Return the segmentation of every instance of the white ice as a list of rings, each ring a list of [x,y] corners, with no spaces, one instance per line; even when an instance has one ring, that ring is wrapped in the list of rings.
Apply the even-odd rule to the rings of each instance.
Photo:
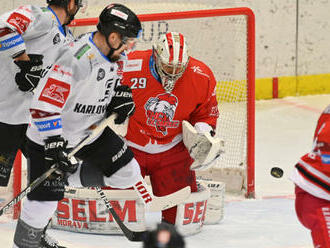
[[[223,221],[216,225],[204,226],[203,231],[196,235],[185,238],[188,248],[286,248],[313,248],[309,232],[297,220],[294,209],[293,183],[288,178],[297,160],[305,153],[311,149],[313,135],[317,119],[322,111],[330,102],[330,95],[318,95],[316,96],[292,97],[283,99],[262,101],[256,102],[256,199],[245,199],[238,201],[227,201],[225,205],[225,216]],[[97,235],[83,234],[54,230],[50,230],[50,234],[58,239],[62,245],[66,245],[69,248],[135,248],[142,247],[142,243],[131,243],[125,237],[118,235]],[[12,248],[12,241],[16,222],[9,220],[4,217],[0,217],[0,248]],[[270,176],[270,169],[275,166],[281,167],[284,171],[284,176],[278,180]],[[158,218],[151,216],[150,221]]]

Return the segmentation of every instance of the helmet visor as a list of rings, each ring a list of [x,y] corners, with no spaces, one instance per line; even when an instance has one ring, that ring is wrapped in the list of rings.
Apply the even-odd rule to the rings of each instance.
[[[185,65],[181,64],[177,64],[173,65],[174,64],[169,64],[161,63],[161,69],[165,75],[174,77],[178,75],[182,75],[185,69]]]
[[[126,45],[129,50],[134,50],[136,47],[136,43],[137,45],[138,40],[139,39],[135,38],[124,37],[122,40],[122,44]]]

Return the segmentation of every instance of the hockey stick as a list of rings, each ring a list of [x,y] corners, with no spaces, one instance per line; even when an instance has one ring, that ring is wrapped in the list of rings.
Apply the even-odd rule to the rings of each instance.
[[[56,170],[58,166],[55,163],[50,169],[45,172],[39,177],[36,179],[22,191],[15,197],[3,207],[0,210],[0,216],[11,207],[22,200],[27,194],[33,190],[38,186]],[[89,135],[85,138],[69,153],[68,157],[70,158],[84,146],[97,136],[104,128],[108,126],[112,127],[116,116],[113,115],[103,120],[96,128],[92,130],[91,134]],[[125,133],[120,133],[123,134]]]
[[[164,210],[175,206],[179,204],[189,197],[191,190],[189,186],[186,187],[176,192],[166,196],[161,197],[157,197],[151,194],[148,190],[144,181],[142,180],[135,185],[134,184],[134,188],[136,192],[146,205],[148,211],[152,212],[156,212]],[[68,155],[69,158],[75,154],[79,150],[93,139],[107,127],[111,128],[116,134],[122,136],[122,137],[126,136],[127,130],[127,122],[119,125],[114,122],[115,118],[117,117],[116,114],[113,114],[96,125],[93,125],[91,134],[81,141]]]
[[[148,232],[146,231],[133,231],[129,229],[128,228],[123,222],[118,215],[114,209],[111,204],[107,199],[105,194],[100,187],[95,187],[97,192],[100,196],[102,200],[103,200],[108,210],[112,215],[118,225],[128,240],[133,241],[141,241],[143,240],[143,236]]]
[[[49,176],[57,169],[57,165],[53,165],[52,167],[39,177],[36,179],[28,186],[22,191],[13,199],[2,208],[0,210],[0,216],[8,209],[23,199],[27,194],[33,190],[45,180]]]
[[[161,197],[150,196],[142,181],[135,185],[136,192],[141,196],[147,206],[149,211],[158,211],[166,209],[174,206],[178,204],[185,199],[190,195],[190,188],[188,187],[167,196]],[[104,120],[95,127],[93,129],[92,133],[84,140],[74,149],[70,152],[68,156],[72,156],[82,147],[90,141],[88,140],[95,138],[104,128],[109,127],[119,135],[123,137],[126,135],[127,129],[127,123],[122,125],[118,125],[114,124],[115,115],[111,115],[111,116]],[[132,231],[125,225],[116,212],[109,201],[108,201],[104,192],[100,187],[95,187],[96,191],[104,202],[108,210],[112,215],[114,219],[128,240],[133,241],[142,241],[146,231]]]

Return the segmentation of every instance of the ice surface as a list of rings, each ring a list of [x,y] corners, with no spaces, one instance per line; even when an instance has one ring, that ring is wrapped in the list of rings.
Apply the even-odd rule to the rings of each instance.
[[[312,242],[308,230],[301,226],[296,217],[294,210],[293,184],[288,179],[295,163],[302,155],[311,149],[313,135],[316,123],[320,113],[330,102],[330,95],[319,95],[315,96],[293,97],[283,99],[262,101],[256,101],[256,199],[244,199],[236,201],[227,201],[225,205],[225,219],[217,225],[204,226],[203,231],[197,235],[186,237],[187,248],[303,248],[312,247]],[[56,230],[50,230],[50,234],[58,239],[62,245],[66,245],[70,248],[133,248],[142,247],[142,243],[133,243],[119,235],[95,235],[74,233]],[[1,248],[11,247],[16,223],[3,216],[0,220],[0,240]],[[284,171],[284,176],[279,179],[270,176],[270,169],[275,166],[281,167]],[[148,221],[151,226],[158,219],[159,215],[148,215]]]

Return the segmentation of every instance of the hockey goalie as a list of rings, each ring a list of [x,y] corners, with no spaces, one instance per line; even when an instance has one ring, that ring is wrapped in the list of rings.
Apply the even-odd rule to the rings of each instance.
[[[214,136],[214,131],[219,114],[216,96],[216,82],[212,71],[202,62],[189,55],[185,37],[181,33],[170,32],[161,36],[151,50],[141,51],[134,51],[128,54],[128,60],[124,65],[123,85],[128,85],[132,90],[136,111],[129,119],[126,137],[127,142],[140,166],[142,176],[149,176],[153,194],[159,197],[167,196],[187,186],[191,188],[191,195],[180,204],[162,211],[162,220],[168,223],[175,224],[183,235],[188,235],[200,232],[204,223],[218,223],[222,217],[224,184],[220,182],[197,183],[195,174],[196,170],[205,170],[211,167],[224,151],[223,142]],[[117,233],[108,224],[114,220],[110,217],[104,215],[104,209],[88,192],[81,195],[69,195],[59,206],[59,212],[58,219],[56,224],[70,230],[78,228],[80,232],[93,232],[93,224],[95,220],[102,220],[106,223],[102,228],[96,227],[95,232],[110,233]],[[136,196],[130,194],[129,190],[117,192],[109,189],[108,194],[123,222],[130,228],[137,230],[144,230],[146,225],[143,205]],[[88,220],[78,221],[69,215],[71,206],[73,211],[87,212]],[[84,208],[79,210],[75,203],[84,201]]]
[[[123,84],[129,86],[132,90],[134,100],[136,104],[136,112],[130,117],[126,139],[140,166],[142,175],[149,176],[153,192],[157,196],[162,196],[170,194],[190,185],[192,194],[188,200],[194,205],[189,211],[197,214],[190,223],[198,223],[199,227],[203,224],[203,216],[209,194],[207,187],[197,187],[195,171],[210,168],[216,159],[220,157],[223,150],[222,142],[213,136],[219,114],[216,96],[216,81],[210,68],[202,62],[190,56],[186,39],[181,33],[169,32],[160,37],[150,50],[142,51],[134,51],[128,54],[128,60],[124,66]],[[179,214],[180,206],[162,211],[162,220],[169,223],[176,224],[185,222],[184,226],[189,228],[186,212]],[[189,234],[195,232],[190,230]]]

